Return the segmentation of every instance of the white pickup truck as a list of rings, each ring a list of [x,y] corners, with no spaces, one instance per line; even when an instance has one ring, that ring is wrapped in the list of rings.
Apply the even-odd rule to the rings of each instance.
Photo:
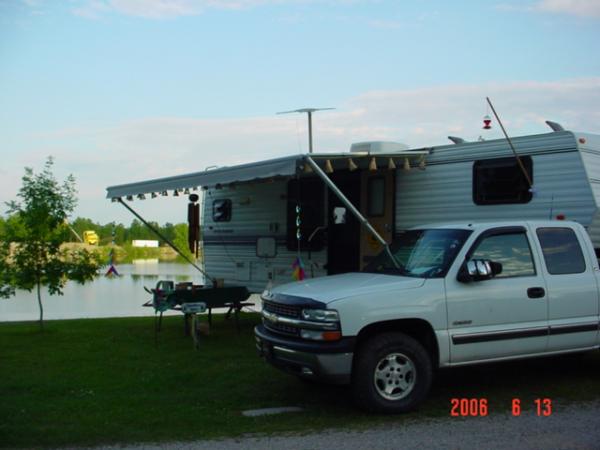
[[[599,349],[599,276],[598,261],[585,229],[577,223],[562,221],[512,221],[512,222],[448,224],[419,227],[399,234],[388,252],[382,252],[361,272],[324,277],[283,285],[263,293],[262,324],[255,328],[258,353],[275,366],[303,377],[332,382],[351,383],[354,397],[359,406],[370,411],[403,412],[413,409],[426,397],[436,368]]]

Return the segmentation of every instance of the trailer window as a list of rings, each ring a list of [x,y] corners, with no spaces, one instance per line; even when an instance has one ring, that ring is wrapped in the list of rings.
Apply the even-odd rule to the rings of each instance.
[[[213,200],[213,222],[229,222],[231,219],[232,207],[232,203],[230,199],[222,199],[218,200]]]
[[[324,226],[325,217],[324,208],[324,189],[323,182],[317,178],[301,178],[288,181],[287,198],[287,246],[288,250],[294,251],[298,250],[298,245],[302,251],[308,250],[317,251],[322,249],[324,245],[324,238],[325,234],[322,229],[319,231],[315,231],[319,228]],[[297,234],[299,230],[300,240],[297,239]],[[313,238],[309,241],[310,236],[314,233]]]
[[[383,216],[385,213],[385,178],[381,177],[373,177],[368,179],[367,192],[367,196],[368,200],[367,204],[368,216],[372,217],[379,216]]]
[[[499,158],[476,161],[473,166],[473,200],[475,204],[480,205],[513,204],[516,203],[528,203],[532,197],[528,183],[515,157]],[[531,156],[522,156],[520,158],[530,179],[533,181],[533,165]]]

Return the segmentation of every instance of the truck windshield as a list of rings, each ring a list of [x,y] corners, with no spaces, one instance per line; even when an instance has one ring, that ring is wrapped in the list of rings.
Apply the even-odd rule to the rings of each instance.
[[[393,274],[422,278],[432,278],[443,277],[446,273],[471,232],[470,230],[452,229],[425,229],[407,231],[400,233],[390,246],[391,252],[397,264],[392,261],[387,251],[383,251],[364,268],[362,272]]]

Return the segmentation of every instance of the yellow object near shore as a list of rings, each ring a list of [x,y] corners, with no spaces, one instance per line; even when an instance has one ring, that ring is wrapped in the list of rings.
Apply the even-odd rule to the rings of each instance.
[[[83,237],[84,243],[91,245],[98,245],[99,243],[99,237],[95,231],[91,230],[88,230],[83,232]]]

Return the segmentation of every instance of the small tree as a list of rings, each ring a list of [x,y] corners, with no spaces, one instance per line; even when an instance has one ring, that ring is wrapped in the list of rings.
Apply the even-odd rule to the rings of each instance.
[[[189,259],[194,260],[196,256],[192,254],[189,248],[188,239],[188,225],[185,223],[180,223],[173,226],[174,230],[175,237],[172,242],[177,246],[180,251],[186,255]]]
[[[0,236],[0,296],[7,297],[15,293],[15,289],[36,290],[39,308],[39,317],[40,329],[43,329],[43,308],[41,294],[41,287],[46,286],[50,295],[62,295],[62,289],[68,279],[82,283],[93,278],[99,266],[98,255],[82,250],[68,251],[60,246],[70,237],[65,221],[76,205],[75,180],[71,174],[61,185],[57,182],[52,173],[53,158],[48,158],[41,173],[35,174],[31,168],[26,168],[21,187],[17,195],[21,200],[8,202],[10,218],[4,223],[4,236]]]

